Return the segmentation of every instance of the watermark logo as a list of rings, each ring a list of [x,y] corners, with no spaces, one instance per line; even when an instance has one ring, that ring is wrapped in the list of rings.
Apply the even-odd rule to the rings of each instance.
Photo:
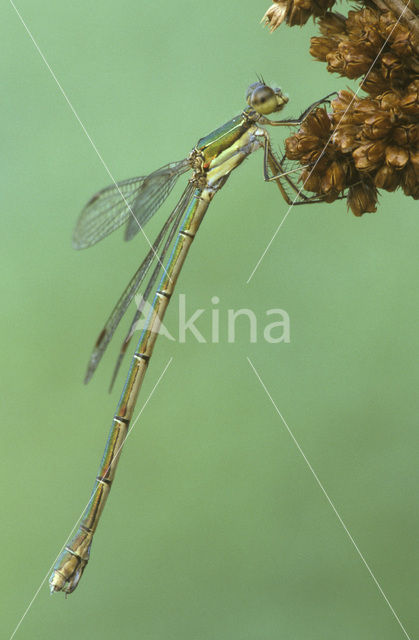
[[[256,343],[260,340],[273,344],[282,343],[290,343],[291,338],[290,319],[289,314],[283,309],[275,308],[256,313],[248,308],[220,310],[217,306],[220,302],[220,298],[216,295],[211,298],[211,308],[187,309],[186,294],[178,294],[178,330],[176,335],[171,331],[160,321],[154,322],[153,331],[170,340],[185,343],[192,338],[201,343],[219,343],[221,339],[226,339],[227,343],[235,343],[239,327],[248,327],[248,339],[250,343]],[[135,296],[136,309],[142,309],[142,316],[135,324],[131,332],[142,331],[147,328],[153,313],[153,306],[140,296]],[[209,335],[204,335],[203,329],[199,327],[199,323],[204,317],[210,320],[210,328]]]

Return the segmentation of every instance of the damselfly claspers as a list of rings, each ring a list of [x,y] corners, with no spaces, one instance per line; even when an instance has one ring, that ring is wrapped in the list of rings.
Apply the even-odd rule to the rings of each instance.
[[[272,121],[265,116],[281,111],[289,99],[277,88],[271,88],[261,80],[249,86],[246,97],[248,105],[240,114],[200,140],[186,159],[166,165],[146,177],[135,178],[112,185],[93,196],[81,213],[73,237],[74,246],[79,249],[91,246],[125,223],[125,239],[131,239],[156,212],[168,196],[180,175],[191,169],[193,175],[139,268],[118,301],[96,343],[87,369],[86,382],[91,378],[115,330],[154,262],[154,267],[118,359],[117,370],[148,296],[153,288],[161,269],[163,273],[131,363],[130,369],[113,420],[100,467],[89,502],[82,516],[78,530],[59,557],[49,581],[51,592],[63,591],[67,594],[74,591],[88,562],[92,540],[109,493],[145,373],[153,351],[155,340],[184,261],[201,222],[214,195],[223,187],[231,173],[252,153],[260,148],[264,150],[263,172],[265,181],[275,181],[284,198],[291,204],[285,185],[294,191],[299,203],[315,200],[302,194],[271,149],[269,134],[263,126],[299,126],[311,111],[328,100],[328,96],[314,103],[296,119]],[[171,252],[167,264],[162,264],[170,247]]]

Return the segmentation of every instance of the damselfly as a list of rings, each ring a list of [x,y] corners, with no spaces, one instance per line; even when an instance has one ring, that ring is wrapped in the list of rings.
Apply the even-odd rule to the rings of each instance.
[[[265,116],[281,111],[289,99],[277,88],[271,88],[261,80],[249,86],[246,98],[248,106],[238,115],[208,135],[200,139],[186,159],[168,164],[147,176],[135,178],[112,185],[93,196],[81,213],[73,237],[74,246],[79,249],[91,246],[125,223],[125,239],[131,239],[153,216],[168,196],[180,175],[191,169],[192,175],[178,202],[170,214],[144,260],[130,281],[111,314],[95,345],[87,370],[86,381],[91,378],[124,313],[153,265],[153,269],[118,358],[113,380],[141,313],[162,268],[163,273],[138,343],[112,424],[100,467],[89,503],[83,515],[77,532],[59,557],[49,581],[52,593],[61,590],[68,594],[76,588],[88,561],[93,537],[110,490],[116,469],[145,373],[153,351],[155,340],[184,261],[201,222],[214,195],[223,187],[231,173],[252,153],[260,148],[264,150],[263,174],[265,180],[276,182],[285,200],[291,204],[287,189],[291,189],[295,194],[295,203],[318,201],[303,194],[272,150],[269,135],[264,126],[299,126],[313,109],[328,101],[329,95],[314,103],[296,119],[273,121]],[[163,266],[165,258],[171,247],[171,252],[167,263]]]

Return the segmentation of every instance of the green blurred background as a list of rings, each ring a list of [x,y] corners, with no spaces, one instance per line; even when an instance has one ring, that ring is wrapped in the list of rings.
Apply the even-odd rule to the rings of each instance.
[[[170,357],[172,363],[128,441],[112,493],[94,542],[90,564],[72,597],[50,597],[45,583],[17,634],[16,638],[145,638],[149,640],[396,639],[404,635],[245,358],[249,356],[412,639],[419,630],[417,602],[418,544],[417,478],[418,332],[417,203],[398,194],[383,194],[378,213],[355,219],[342,203],[294,208],[249,285],[245,282],[287,209],[275,186],[263,183],[261,152],[242,165],[214,201],[187,262],[176,292],[187,294],[187,310],[212,309],[211,297],[220,297],[221,343],[200,344],[190,335],[185,344],[159,339],[138,407],[145,401]],[[88,388],[81,384],[90,349],[110,309],[148,247],[141,236],[125,245],[120,232],[85,253],[72,250],[71,235],[78,213],[93,192],[111,182],[10,4],[1,6],[2,71],[1,112],[2,409],[1,478],[2,508],[1,635],[9,638],[89,497],[127,365],[110,396],[107,387],[122,330]],[[141,2],[79,1],[63,3],[19,1],[18,7],[116,180],[146,173],[186,155],[197,140],[242,110],[246,88],[260,74],[290,95],[286,116],[298,115],[312,101],[350,83],[331,75],[308,55],[308,41],[315,27],[281,29],[271,36],[259,24],[266,2]],[[291,317],[291,344],[285,344],[249,343],[249,330],[243,319],[235,344],[226,343],[226,309],[254,309],[262,329],[267,308],[283,308]],[[167,327],[176,333],[177,298],[167,315]],[[164,210],[146,229],[152,238],[164,217]],[[209,337],[209,310],[197,325]],[[271,134],[279,146],[285,132]]]

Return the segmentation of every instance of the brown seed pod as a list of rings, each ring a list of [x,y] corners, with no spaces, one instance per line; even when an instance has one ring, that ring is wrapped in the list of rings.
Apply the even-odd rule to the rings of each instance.
[[[345,67],[345,61],[341,53],[336,48],[326,55],[327,67],[328,71],[333,73],[338,73],[341,75],[345,75],[344,71]]]
[[[412,164],[410,164],[405,170],[402,175],[401,184],[405,195],[413,197],[415,199],[419,199],[419,176]]]
[[[388,82],[385,81],[381,72],[381,71],[373,68],[363,80],[360,84],[364,90],[372,96],[377,96],[384,92],[388,87]]]
[[[316,17],[324,15],[326,11],[334,5],[335,0],[274,0],[274,4],[270,6],[261,20],[269,27],[271,32],[275,31],[283,21],[290,26],[301,26],[305,24],[310,16]]]
[[[419,182],[419,148],[410,151],[410,163],[415,172],[416,177]]]
[[[395,143],[402,146],[413,147],[419,140],[419,123],[413,124],[407,124],[401,123],[400,126],[393,127],[392,134],[392,138]]]
[[[321,177],[315,170],[311,171],[307,169],[303,169],[300,178],[300,182],[304,185],[304,189],[317,194],[321,194]]]
[[[376,207],[378,196],[377,188],[369,181],[361,181],[349,187],[347,202],[349,208],[351,209],[355,216],[360,216],[367,212],[371,213],[376,212]]]
[[[333,112],[345,112],[350,104],[357,104],[360,99],[355,95],[353,91],[349,90],[340,90],[337,97],[332,100],[331,105],[333,109]]]
[[[416,44],[413,36],[411,32],[405,27],[399,23],[395,28],[391,36],[391,47],[394,52],[398,55],[402,57],[407,56],[412,56],[416,55]]]
[[[338,13],[324,10],[329,0],[317,0],[317,10],[315,0],[277,0],[276,4],[282,8],[281,20],[293,24],[303,24],[309,13],[320,16],[318,20],[321,36],[311,38],[310,52],[313,57],[327,63],[328,70],[350,78],[363,78],[360,85],[370,96],[360,98],[350,90],[342,90],[331,103],[331,113],[327,114],[325,109],[317,109],[307,117],[296,134],[286,140],[286,156],[309,167],[302,170],[300,180],[306,190],[311,191],[326,201],[331,201],[348,190],[348,205],[356,215],[376,211],[377,188],[393,191],[399,187],[408,195],[419,199],[419,63],[417,30],[408,28],[390,11],[383,11],[371,5],[349,11],[347,18]]]
[[[419,79],[414,79],[408,86],[405,94],[400,98],[399,105],[400,109],[406,114],[412,116],[419,117]]]
[[[367,7],[357,10],[349,10],[346,25],[347,32],[355,37],[361,37],[369,27],[378,27],[379,23],[379,15],[375,9]]]
[[[311,0],[293,0],[288,3],[286,21],[291,27],[296,25],[301,26],[307,22],[308,18],[312,15],[311,8]]]
[[[385,160],[387,165],[396,169],[403,169],[409,161],[409,152],[405,149],[396,145],[388,145],[385,150]]]
[[[326,60],[326,56],[331,53],[335,50],[336,46],[334,41],[327,37],[312,37],[309,51],[312,56],[318,60],[325,62]]]
[[[331,193],[332,192],[336,194],[336,198],[343,191],[346,185],[346,168],[343,162],[336,159],[330,163],[321,180],[321,190],[323,194]]]
[[[381,109],[389,112],[391,117],[395,118],[394,117],[400,110],[400,102],[401,94],[392,90],[388,90],[383,93],[377,98],[379,106]]]
[[[277,1],[272,5],[267,10],[262,18],[261,22],[268,26],[271,32],[275,31],[282,23],[285,20],[287,11],[287,0],[280,1],[282,2]]]
[[[347,32],[346,27],[346,18],[342,15],[336,12],[327,12],[324,16],[320,18],[318,22],[321,33],[329,38],[340,38],[346,36]]]
[[[382,55],[380,60],[381,72],[385,81],[389,81],[392,87],[404,86],[408,77],[409,77],[408,71],[398,56],[391,52],[387,52]]]
[[[398,188],[400,184],[401,178],[401,174],[392,167],[385,165],[383,165],[377,172],[374,178],[374,183],[378,188],[382,188],[386,190],[391,192]]]
[[[361,135],[362,138],[372,140],[384,138],[390,133],[393,128],[393,124],[389,114],[385,111],[379,110],[377,109],[373,114],[365,119],[364,124],[362,128]]]
[[[307,161],[307,159],[311,152],[316,150],[318,146],[318,138],[313,135],[305,135],[301,133],[287,139],[286,144],[287,157],[294,160],[299,159],[303,159]]]
[[[362,172],[372,172],[380,166],[383,162],[384,156],[386,149],[386,142],[381,140],[378,140],[359,145],[352,153],[356,168]]]
[[[346,124],[340,126],[336,128],[333,134],[333,140],[339,149],[344,153],[348,153],[352,151],[358,144],[356,140],[356,136],[359,130],[359,126],[352,124]]]
[[[377,103],[369,98],[359,98],[351,91],[343,90],[339,92],[338,97],[332,100],[331,104],[333,111],[331,115],[332,120],[336,128],[340,128],[341,126],[346,124],[362,126],[367,118],[373,113],[377,107]]]
[[[331,122],[325,108],[318,108],[311,113],[308,118],[305,119],[301,126],[301,131],[302,131],[308,134],[309,133],[319,138],[323,138],[329,136],[331,131]]]
[[[343,41],[338,45],[338,50],[344,61],[344,65],[341,73],[350,79],[357,78],[367,72],[373,59],[368,47],[364,46],[360,43],[354,43],[347,41]]]

